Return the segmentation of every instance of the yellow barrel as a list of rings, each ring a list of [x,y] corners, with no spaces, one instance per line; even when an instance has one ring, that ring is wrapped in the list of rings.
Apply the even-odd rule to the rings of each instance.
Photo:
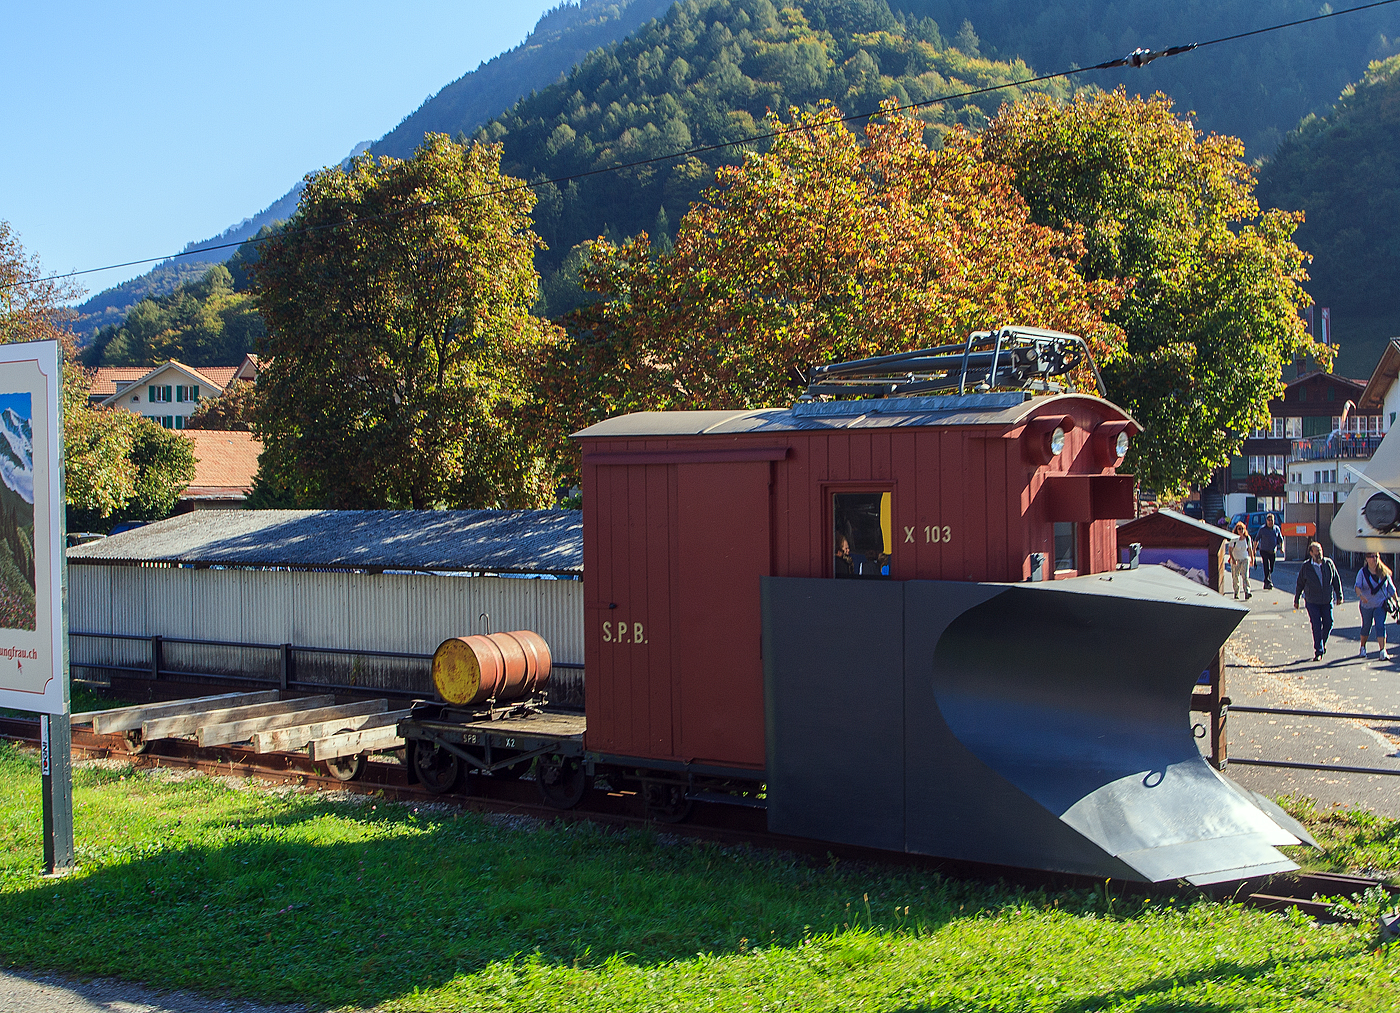
[[[512,632],[452,638],[443,642],[434,653],[432,664],[433,681],[438,692],[448,703],[466,705],[481,703],[494,698],[500,701],[516,700],[541,690],[547,683],[552,663],[549,647],[542,637],[531,631]]]

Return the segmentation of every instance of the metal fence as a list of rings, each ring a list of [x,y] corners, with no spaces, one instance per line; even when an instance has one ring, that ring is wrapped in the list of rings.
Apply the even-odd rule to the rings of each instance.
[[[551,699],[565,706],[583,706],[583,585],[580,581],[476,577],[76,564],[69,566],[70,646],[70,662],[79,677],[103,679],[102,672],[233,679],[399,696],[432,695],[429,659],[438,644],[454,635],[532,628],[549,642],[557,671],[551,679]]]
[[[1368,459],[1373,456],[1384,434],[1334,434],[1333,435],[1293,440],[1290,461],[1304,461],[1334,459]]]

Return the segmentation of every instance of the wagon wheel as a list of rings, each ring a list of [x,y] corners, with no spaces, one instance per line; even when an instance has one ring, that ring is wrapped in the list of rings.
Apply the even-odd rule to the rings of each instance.
[[[587,777],[581,757],[540,756],[536,766],[536,780],[542,799],[550,806],[561,809],[570,809],[577,805],[582,798],[587,786]]]
[[[330,758],[324,761],[330,774],[339,781],[346,782],[357,779],[363,772],[365,765],[365,757],[363,753],[357,753],[352,755]],[[347,728],[336,732],[337,735],[347,733],[353,730]]]
[[[324,761],[330,774],[339,781],[351,781],[357,779],[363,772],[365,761],[363,754],[355,754],[346,756],[328,759]]]
[[[414,770],[425,789],[434,794],[444,794],[453,790],[461,779],[462,764],[456,755],[432,742],[415,739],[413,751]]]
[[[123,741],[126,752],[132,755],[137,755],[145,752],[149,746],[149,742],[144,737],[140,729],[134,729],[123,732]]]
[[[649,782],[644,785],[643,795],[648,817],[658,822],[673,824],[683,822],[690,816],[694,803],[685,797],[685,788],[679,785]]]

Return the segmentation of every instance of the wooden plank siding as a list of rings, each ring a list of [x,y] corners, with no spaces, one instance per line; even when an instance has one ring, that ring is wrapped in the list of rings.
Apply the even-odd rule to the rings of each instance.
[[[766,574],[788,577],[830,577],[834,553],[832,494],[841,491],[891,492],[891,577],[903,580],[1018,581],[1030,578],[1030,553],[1047,554],[1047,577],[1053,576],[1054,528],[1042,490],[1051,475],[1112,473],[1094,463],[1091,429],[1117,410],[1098,401],[1074,405],[1062,400],[1035,411],[1070,413],[1076,421],[1061,455],[1044,467],[1030,464],[1020,427],[962,425],[838,426],[733,433],[583,438],[588,749],[622,755],[761,770],[764,758],[759,578]],[[1100,573],[1116,566],[1115,522],[1105,519],[1081,524],[1081,567]],[[698,451],[757,455],[744,459],[686,460]],[[620,621],[627,624],[628,636],[607,635]],[[627,454],[646,453],[645,463],[628,463]],[[645,630],[645,642],[636,642],[637,623]]]

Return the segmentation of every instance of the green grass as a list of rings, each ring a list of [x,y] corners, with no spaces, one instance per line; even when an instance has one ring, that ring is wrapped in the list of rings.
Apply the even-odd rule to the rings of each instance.
[[[406,1009],[543,1010],[771,1009],[794,1010],[1097,1011],[1378,1010],[1395,1008],[1400,989],[1400,948],[1376,951],[1370,926],[1326,926],[1189,897],[1151,901],[1092,890],[1041,892],[943,878],[932,873],[840,862],[811,863],[783,854],[681,841],[645,831],[616,832],[581,823],[508,825],[448,809],[243,789],[203,777],[178,782],[128,768],[79,770],[74,777],[79,871],[56,881],[40,877],[38,770],[30,753],[0,745],[0,962],[10,966],[116,977],[243,998]]]
[[[1321,847],[1321,852],[1303,848],[1285,849],[1305,869],[1318,871],[1353,872],[1384,878],[1392,882],[1400,882],[1400,820],[1389,819],[1369,811],[1320,807],[1311,799],[1304,797],[1287,797],[1279,800],[1290,814],[1306,824]]]

